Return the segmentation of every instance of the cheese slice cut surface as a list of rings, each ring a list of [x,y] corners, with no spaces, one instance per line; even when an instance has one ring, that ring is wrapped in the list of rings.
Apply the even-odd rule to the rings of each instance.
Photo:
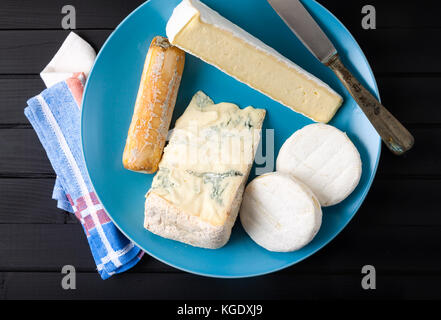
[[[159,170],[153,179],[152,186],[146,197],[145,218],[145,227],[155,234],[197,246],[209,248],[217,248],[225,244],[228,240],[241,203],[242,195],[260,139],[260,133],[266,110],[249,107],[242,109],[231,103],[214,104],[212,100],[202,92],[198,92],[194,97],[184,113],[177,121],[159,166]]]
[[[175,9],[167,25],[167,35],[171,43],[213,65],[231,76],[290,108],[316,121],[325,123],[330,121],[342,103],[343,99],[325,83],[307,72],[265,44],[199,1],[195,0],[183,0]]]

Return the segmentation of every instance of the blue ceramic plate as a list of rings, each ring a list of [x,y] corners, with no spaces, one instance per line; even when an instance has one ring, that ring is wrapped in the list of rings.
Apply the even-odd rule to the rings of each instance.
[[[206,4],[327,83],[344,97],[345,103],[330,124],[344,130],[359,149],[363,163],[363,173],[360,184],[350,197],[338,205],[324,209],[322,228],[312,242],[301,250],[290,253],[275,253],[267,251],[254,243],[243,230],[238,219],[230,240],[226,246],[217,250],[201,249],[156,236],[143,228],[144,196],[150,187],[153,176],[132,172],[124,169],[121,161],[145,57],[151,40],[156,35],[165,35],[166,23],[179,0],[152,0],[142,5],[124,20],[106,42],[99,55],[87,83],[83,104],[82,123],[82,134],[84,153],[89,174],[99,197],[115,224],[133,241],[152,256],[179,269],[198,274],[216,277],[247,277],[269,273],[292,265],[311,255],[332,240],[347,224],[357,211],[366,196],[375,174],[380,154],[380,138],[359,108],[331,71],[317,61],[298,40],[272,9],[265,0],[204,0]],[[182,114],[195,92],[202,90],[216,102],[233,102],[242,107],[250,105],[268,110],[264,126],[275,130],[275,156],[287,137],[311,121],[261,94],[192,56],[188,55],[172,123]],[[378,94],[374,77],[366,59],[356,42],[345,27],[327,10],[314,1],[304,1],[305,5],[323,28],[337,48],[344,61],[371,91]],[[249,179],[254,177],[254,168]]]

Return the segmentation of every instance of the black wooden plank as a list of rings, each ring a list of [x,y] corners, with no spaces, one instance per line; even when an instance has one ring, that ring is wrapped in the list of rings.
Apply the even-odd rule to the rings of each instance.
[[[40,30],[18,31],[0,30],[0,74],[38,74],[47,64],[59,48],[70,31],[64,30]],[[110,30],[81,30],[76,32],[87,41],[98,51],[112,31]]]
[[[439,108],[438,98],[436,93],[441,92],[441,77],[397,77],[393,76],[389,77],[381,76],[377,76],[377,82],[383,104],[401,121],[407,124],[422,123],[430,124],[437,123],[441,123],[441,108]]]
[[[0,79],[0,109],[2,113],[0,120],[0,125],[5,124],[27,124],[28,122],[23,112],[27,99],[31,98],[45,89],[45,85],[38,75],[29,77],[19,77],[4,79],[6,78]]]
[[[110,3],[106,0],[72,0],[67,2],[48,0],[39,0],[36,6],[35,1],[31,0],[13,1],[15,0],[2,0],[0,3],[0,29],[28,29],[51,28],[62,29],[61,22],[64,15],[61,12],[62,7],[69,4],[74,6],[76,11],[76,26],[78,29],[91,28],[114,28],[134,9],[144,2],[144,0],[114,0]]]
[[[395,156],[384,147],[380,161],[377,176],[404,175],[414,175],[412,176],[425,175],[427,176],[432,175],[441,175],[441,160],[437,155],[437,150],[440,150],[441,144],[441,128],[423,125],[420,127],[410,127],[409,129],[415,137],[415,146],[406,155],[399,157]]]
[[[1,250],[0,259],[2,266],[2,270],[27,270],[32,269],[36,271],[51,270],[61,270],[62,266],[66,264],[72,264],[81,270],[86,264],[90,269],[93,265],[93,261],[84,232],[79,224],[50,225],[42,224],[15,225],[10,224],[8,225],[0,225],[3,246]]]
[[[378,178],[374,183],[357,217],[365,226],[376,226],[381,225],[394,226],[398,225],[405,226],[441,226],[441,220],[436,202],[437,197],[441,188],[441,179],[428,180],[408,178],[386,179]],[[0,224],[49,223],[76,223],[76,219],[72,214],[68,214],[56,208],[56,202],[51,200],[51,196],[55,178],[43,179],[28,179],[0,178]],[[400,187],[398,192],[396,187],[398,183]]]
[[[402,157],[396,157],[386,150],[382,154],[378,171],[378,176],[402,175],[423,176],[434,175],[441,176],[441,159],[435,155],[434,150],[440,150],[441,146],[441,128],[432,126],[418,126],[409,128],[414,135],[416,140],[415,147],[407,154]],[[2,157],[0,157],[0,175],[12,175],[17,174],[32,177],[33,174],[53,174],[53,170],[51,167],[44,150],[39,141],[34,131],[30,128],[28,129],[0,129],[0,150],[2,150]]]
[[[441,43],[432,40],[440,37],[441,33],[441,29],[435,28],[433,29],[396,29],[356,30],[353,35],[363,51],[375,74],[376,73],[437,73],[441,72],[441,61],[437,58],[439,50],[441,49]]]
[[[374,182],[362,206],[357,214],[356,219],[365,226],[376,225],[385,225],[393,227],[398,225],[403,226],[441,226],[441,218],[437,204],[437,200],[441,186],[441,180],[438,179],[428,180],[399,177],[392,179],[383,179],[379,176]]]
[[[281,272],[284,273],[326,273],[359,272],[364,265],[371,264],[384,271],[391,272],[397,271],[408,272],[441,272],[441,264],[439,235],[441,231],[441,226],[373,226],[361,223],[361,218],[357,217],[339,236],[313,256]],[[95,271],[95,266],[83,230],[79,224],[66,224],[62,225],[48,224],[14,224],[0,225],[0,232],[2,239],[0,250],[0,271],[59,271],[63,265],[70,264],[82,271]],[[136,266],[131,272],[178,272],[178,271],[157,261],[149,256],[145,256],[140,264]],[[358,216],[371,213],[361,211]]]
[[[338,238],[311,258],[287,270],[286,272],[304,272],[311,270],[318,272],[331,272],[353,271],[362,265],[370,263],[381,266],[386,269],[403,269],[431,271],[438,271],[440,260],[433,254],[440,250],[437,239],[441,225],[439,211],[435,203],[441,184],[439,180],[427,181],[413,179],[400,181],[400,189],[397,193],[397,181],[381,180],[376,181],[368,197],[359,212],[351,223]],[[0,179],[0,223],[10,223],[0,227],[4,248],[0,250],[0,270],[56,270],[59,266],[69,262],[83,270],[95,270],[87,244],[83,241],[84,235],[82,229],[75,226],[55,226],[20,224],[25,222],[34,223],[63,223],[62,214],[49,199],[53,182],[50,183],[27,179]],[[147,256],[134,270],[147,272],[158,271],[166,272],[175,270]],[[66,213],[67,222],[76,223],[75,217]],[[45,193],[33,189],[35,188],[46,189]],[[26,201],[23,201],[23,194],[27,194]],[[411,226],[419,226],[416,230]],[[393,254],[389,251],[394,247]]]
[[[0,298],[7,299],[144,299],[152,300],[161,299],[177,299],[181,300],[202,299],[242,299],[288,299],[292,300],[345,299],[429,299],[440,298],[441,275],[408,275],[382,274],[381,270],[377,270],[377,290],[365,290],[361,288],[361,274],[337,275],[308,275],[300,274],[296,275],[276,274],[256,278],[240,279],[218,279],[206,278],[185,274],[126,274],[103,281],[96,274],[90,273],[76,273],[76,290],[62,290],[61,281],[64,275],[60,273],[30,273],[14,272],[0,273]]]
[[[441,29],[379,29],[370,31],[360,30],[353,33],[355,37],[364,51],[375,73],[413,73],[417,72],[436,73],[441,73],[441,61],[437,55],[441,48],[441,43],[433,40],[439,38]],[[59,30],[4,31],[0,31],[0,74],[38,74],[51,58],[67,35],[69,31]],[[99,49],[110,34],[112,30],[81,30],[77,33],[91,43],[95,49]]]
[[[392,113],[403,122],[408,124],[417,123],[441,123],[441,109],[438,105],[438,99],[434,92],[441,92],[441,77],[393,77],[378,76],[377,80],[383,102]],[[0,78],[0,107],[2,111],[2,115],[0,118],[0,125],[11,124],[29,124],[23,113],[27,99],[39,93],[45,88],[43,82],[37,74],[33,76],[13,76],[10,78]]]
[[[56,271],[61,270],[62,266],[69,264],[74,265],[78,270],[87,271],[93,271],[96,269],[85,234],[80,224],[0,224],[0,234],[2,239],[0,249],[0,270],[7,271],[23,271],[27,270],[38,271]],[[145,256],[142,261],[143,269],[149,272],[159,272],[176,271],[175,269],[167,266],[149,256]]]
[[[40,173],[53,174],[53,170],[42,146],[35,132],[31,129],[0,129],[0,148],[1,152],[0,163],[0,174],[7,175],[25,174]]]
[[[10,179],[4,178],[0,180],[0,224],[11,223],[63,223],[76,221],[67,213],[57,208],[55,200],[51,200],[51,196],[55,179]]]
[[[409,0],[374,0],[368,1],[360,0],[356,1],[322,0],[317,0],[333,14],[351,31],[362,29],[361,22],[363,15],[360,10],[366,5],[373,5],[376,10],[376,23],[378,29],[391,28],[435,28],[441,26],[441,22],[437,13],[439,10],[439,1],[433,0],[425,0],[423,3]]]
[[[351,1],[347,2],[336,0],[320,0],[319,2],[335,15],[350,29],[361,28],[361,20],[362,16],[361,9],[364,5],[369,4],[375,6],[377,14],[377,28],[429,28],[441,26],[438,15],[439,5],[436,0],[425,0],[423,6],[419,2],[394,0]],[[40,0],[37,7],[33,0],[1,0],[0,5],[0,29],[31,29],[52,28],[61,29],[61,8],[67,3],[48,0]],[[114,0],[110,6],[107,0],[72,0],[68,3],[76,8],[77,16],[77,28],[114,28],[133,10],[143,2],[143,0]]]

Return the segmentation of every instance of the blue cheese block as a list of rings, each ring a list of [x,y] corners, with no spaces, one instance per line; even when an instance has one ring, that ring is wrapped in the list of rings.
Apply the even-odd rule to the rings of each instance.
[[[200,90],[194,97],[184,113],[177,121],[159,166],[159,170],[153,179],[152,186],[146,196],[144,228],[160,236],[179,241],[195,246],[214,249],[221,247],[227,243],[241,203],[244,187],[248,177],[260,139],[260,134],[266,110],[249,107],[242,109],[231,103],[215,103]]]

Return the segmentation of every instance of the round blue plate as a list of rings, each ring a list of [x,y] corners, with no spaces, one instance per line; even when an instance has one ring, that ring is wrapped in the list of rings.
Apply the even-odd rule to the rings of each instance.
[[[380,154],[380,138],[354,101],[332,73],[315,59],[281,20],[265,0],[246,0],[236,1],[204,0],[206,4],[327,83],[344,97],[345,103],[330,124],[346,132],[359,150],[363,163],[363,173],[359,186],[342,204],[323,209],[323,221],[321,229],[313,241],[301,250],[290,253],[274,253],[261,248],[250,239],[237,221],[230,240],[226,246],[217,250],[201,249],[156,236],[143,228],[144,196],[150,187],[153,176],[125,170],[122,165],[122,156],[145,58],[151,39],[157,35],[165,35],[166,23],[179,0],[152,0],[145,3],[127,17],[111,35],[100,52],[88,81],[84,97],[82,117],[82,136],[85,159],[92,182],[101,201],[112,219],[125,235],[152,256],[179,269],[198,274],[216,277],[245,277],[265,274],[290,266],[309,256],[324,246],[339,233],[356,213],[369,189],[375,174]],[[196,92],[201,89],[216,102],[233,102],[242,107],[250,105],[268,110],[264,128],[274,129],[276,157],[284,141],[294,132],[312,121],[294,112],[194,57],[188,55],[172,123],[181,115]],[[374,77],[366,59],[356,42],[345,27],[329,12],[316,2],[305,0],[304,4],[332,40],[344,61],[367,87],[378,94]],[[266,168],[273,171],[274,165],[270,160]],[[250,179],[254,177],[254,167]]]

